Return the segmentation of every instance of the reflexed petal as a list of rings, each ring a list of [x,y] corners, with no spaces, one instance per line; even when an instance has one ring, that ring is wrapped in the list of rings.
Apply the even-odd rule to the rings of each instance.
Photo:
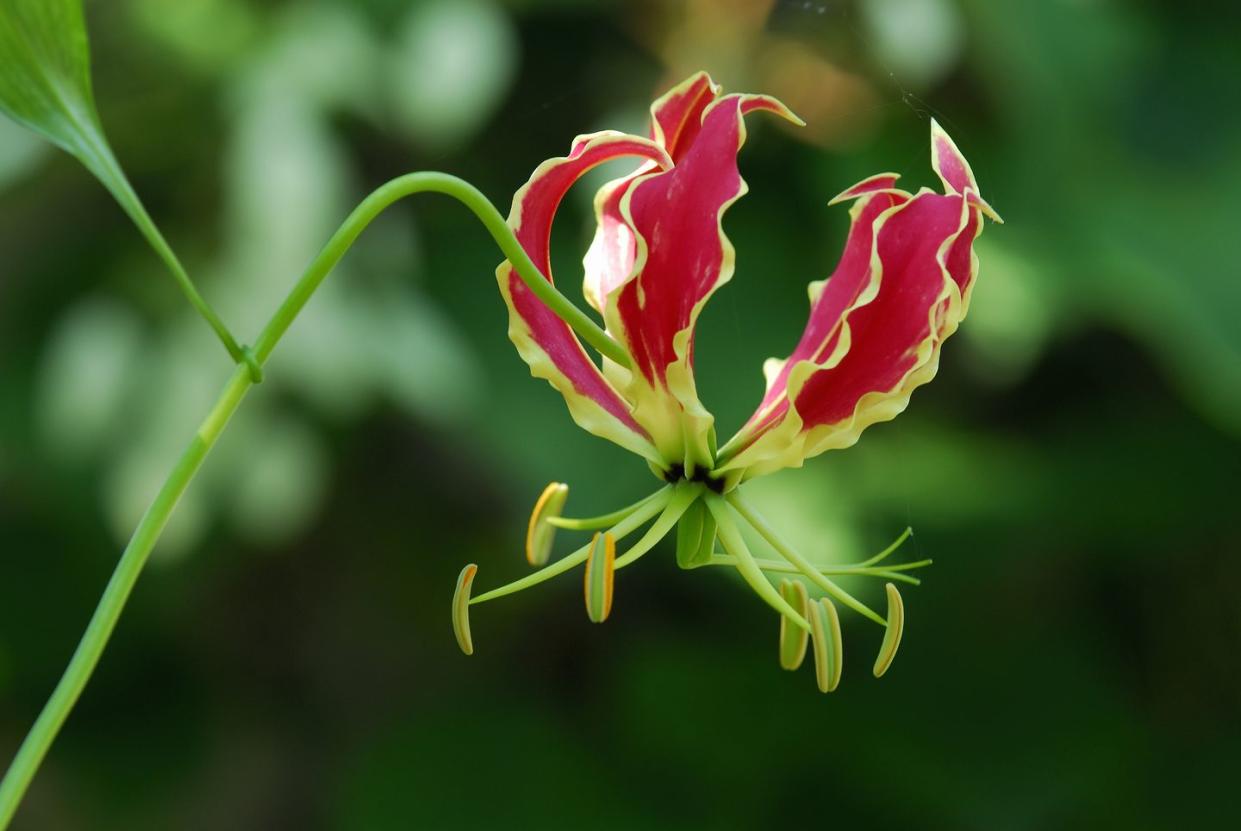
[[[721,470],[742,470],[748,478],[783,466],[796,466],[817,453],[853,444],[868,425],[893,418],[906,407],[913,389],[935,376],[941,343],[957,328],[967,309],[978,262],[971,246],[981,230],[984,207],[966,162],[937,124],[932,137],[947,195],[924,190],[913,197],[890,187],[896,180],[889,174],[873,177],[841,194],[843,198],[860,198],[852,212],[854,221],[841,263],[816,300],[812,286],[812,313],[801,342],[788,361],[768,363],[768,392],[755,415],[722,452],[726,460]]]
[[[733,275],[734,249],[721,230],[722,213],[747,190],[735,160],[746,134],[742,115],[756,109],[766,109],[796,120],[778,101],[762,96],[729,95],[716,100],[706,110],[690,145],[677,149],[681,156],[672,170],[643,176],[624,189],[618,209],[635,236],[635,265],[625,282],[612,292],[604,309],[609,331],[626,345],[635,362],[624,391],[636,414],[666,459],[685,459],[687,466],[711,464],[708,434],[714,420],[698,400],[692,372],[694,324],[707,298]]]
[[[644,429],[631,416],[628,405],[604,377],[569,326],[544,305],[519,278],[507,260],[496,269],[501,292],[510,310],[509,335],[534,376],[545,378],[564,395],[574,419],[584,429],[611,440],[636,453],[658,462],[658,457]],[[551,281],[550,234],[555,212],[568,189],[588,170],[606,161],[625,156],[638,156],[665,167],[669,162],[666,153],[650,140],[618,133],[601,133],[577,138],[568,157],[552,159],[542,164],[515,196],[508,222],[536,266]]]
[[[640,176],[655,169],[655,164],[648,164],[634,173],[605,184],[595,197],[597,231],[584,261],[585,275],[583,291],[589,303],[602,314],[607,296],[630,277],[636,257],[636,242],[633,232],[620,213],[620,203],[627,186]],[[665,149],[674,162],[681,157],[699,131],[704,110],[718,97],[720,89],[704,71],[692,76],[660,97],[651,106],[651,138]]]
[[[829,206],[856,199],[867,194],[894,190],[900,174],[884,173],[870,177],[845,190],[829,201]]]
[[[783,419],[788,409],[787,384],[792,369],[805,360],[823,367],[834,366],[848,350],[850,343],[844,321],[851,311],[872,301],[879,289],[878,272],[872,268],[873,234],[875,220],[887,210],[908,200],[911,196],[903,191],[887,191],[863,196],[851,210],[852,223],[842,257],[830,279],[814,283],[810,287],[812,306],[809,320],[799,343],[788,359],[768,363],[768,388],[761,404],[745,429],[755,435]],[[865,182],[849,191],[858,190]]]

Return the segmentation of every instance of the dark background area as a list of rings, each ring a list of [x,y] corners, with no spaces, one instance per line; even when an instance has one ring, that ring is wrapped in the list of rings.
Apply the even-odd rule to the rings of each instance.
[[[703,314],[696,354],[700,390],[725,434],[743,422],[762,392],[761,360],[790,350],[805,319],[805,284],[830,273],[848,218],[826,200],[866,174],[900,170],[907,186],[930,185],[928,118],[938,118],[970,158],[984,194],[1008,223],[987,228],[971,316],[946,348],[939,376],[897,421],[871,428],[858,445],[753,484],[754,499],[792,539],[824,561],[864,559],[912,524],[906,558],[934,557],[921,587],[905,592],[908,626],[894,668],[879,682],[868,672],[881,636],[871,623],[846,614],[844,683],[830,697],[777,666],[775,616],[732,574],[677,571],[670,542],[618,577],[613,615],[604,627],[588,623],[575,575],[474,610],[475,656],[458,653],[448,620],[453,583],[463,563],[480,563],[479,590],[521,576],[527,513],[546,481],[571,483],[570,513],[589,516],[635,500],[655,486],[643,462],[575,428],[558,395],[530,376],[510,345],[493,274],[500,255],[464,209],[434,196],[398,205],[373,226],[300,319],[191,490],[142,578],[98,671],[35,782],[14,826],[25,829],[306,828],[773,828],[792,821],[856,828],[1188,828],[1233,817],[1241,726],[1241,567],[1236,499],[1241,463],[1240,27],[1232,4],[1063,0],[948,0],[577,2],[571,0],[287,2],[125,0],[87,3],[98,104],[112,144],[158,223],[233,330],[251,337],[338,222],[373,187],[411,169],[444,169],[475,183],[503,209],[533,168],[593,129],[644,130],[645,106],[661,90],[701,67],[731,90],[774,93],[810,122],[800,131],[754,116],[740,165],[752,191],[726,217],[738,271]],[[110,196],[69,157],[0,122],[0,754],[5,765],[55,683],[135,522],[231,369]],[[592,228],[590,181],[567,199],[553,239],[559,284],[574,298]],[[855,587],[882,609],[881,586]]]

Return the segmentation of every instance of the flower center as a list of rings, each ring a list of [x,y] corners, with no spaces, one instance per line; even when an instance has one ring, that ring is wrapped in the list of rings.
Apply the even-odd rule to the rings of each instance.
[[[723,476],[718,475],[699,466],[695,466],[693,470],[687,475],[684,464],[678,462],[671,465],[667,470],[662,472],[662,479],[671,484],[676,484],[680,482],[688,482],[698,484],[717,494],[723,494],[729,489]]]

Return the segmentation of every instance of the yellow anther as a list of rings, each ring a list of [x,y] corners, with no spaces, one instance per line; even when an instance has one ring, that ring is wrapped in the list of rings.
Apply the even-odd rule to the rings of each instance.
[[[597,532],[593,538],[585,569],[584,585],[585,599],[588,615],[592,622],[603,623],[609,616],[612,604],[615,567],[615,537],[609,532]]]
[[[806,653],[810,633],[805,629],[792,623],[785,615],[780,615],[779,653],[780,665],[787,670],[796,670],[802,663]],[[783,579],[780,589],[782,597],[805,618],[809,619],[809,598],[804,583],[798,580]]]
[[[887,595],[888,605],[887,626],[884,638],[873,668],[873,673],[876,678],[881,677],[889,668],[894,658],[900,643],[903,631],[905,617],[903,603],[900,593],[892,583],[887,583],[885,587]]]
[[[472,655],[473,649],[469,618],[469,608],[472,583],[477,572],[477,564],[468,564],[463,569],[458,578],[452,604],[453,622],[454,633],[459,646],[466,655]]]
[[[823,597],[819,602],[811,604],[810,620],[812,629],[815,663],[816,681],[821,692],[830,692],[835,690],[840,682],[843,666],[843,655],[842,638],[838,614],[834,605],[829,598]]]
[[[530,565],[536,567],[544,566],[549,560],[555,535],[556,528],[547,520],[560,517],[568,497],[569,488],[567,484],[553,482],[545,488],[535,505],[529,521],[526,539],[526,556]]]

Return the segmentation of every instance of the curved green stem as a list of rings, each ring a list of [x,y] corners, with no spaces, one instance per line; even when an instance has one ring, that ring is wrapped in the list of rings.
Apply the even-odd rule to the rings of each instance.
[[[378,188],[357,207],[328,242],[272,318],[259,337],[253,350],[260,364],[265,363],[277,343],[318,286],[369,223],[388,206],[404,197],[422,192],[437,192],[456,198],[479,219],[530,290],[587,342],[608,358],[624,367],[630,366],[629,354],[585,313],[565,297],[542,275],[526,253],[501,215],[480,191],[462,179],[438,172],[420,172],[399,177]]]
[[[353,211],[304,273],[262,331],[253,350],[239,350],[242,362],[235,370],[211,410],[147,510],[122,555],[70,662],[0,783],[0,831],[7,828],[31,780],[96,667],[136,581],[179,500],[256,378],[255,368],[261,368],[310,297],[364,229],[385,208],[402,197],[421,192],[439,192],[459,200],[478,217],[531,290],[596,348],[614,361],[628,365],[627,353],[544,279],[519,244],[503,218],[479,190],[458,178],[443,173],[416,173],[398,178],[377,189]],[[656,513],[663,504],[651,501],[646,507]]]

